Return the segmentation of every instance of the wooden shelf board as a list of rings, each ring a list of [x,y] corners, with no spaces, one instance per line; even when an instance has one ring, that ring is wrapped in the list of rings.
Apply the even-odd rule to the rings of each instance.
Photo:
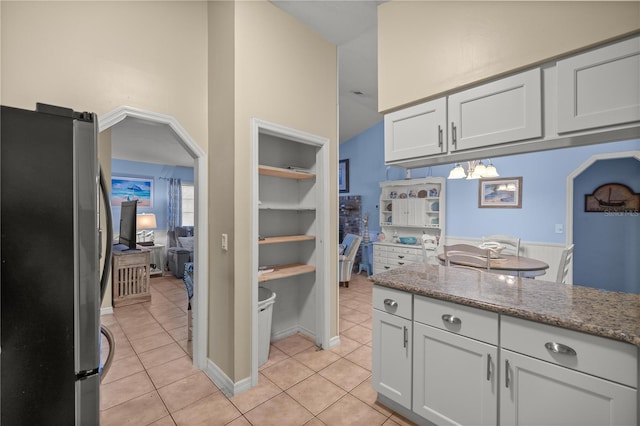
[[[259,174],[264,175],[292,179],[315,179],[316,175],[312,173],[308,173],[300,172],[288,169],[281,168],[263,165],[259,165]]]
[[[268,273],[262,274],[258,276],[258,281],[261,282],[284,278],[313,272],[315,271],[315,266],[311,265],[303,264],[289,264],[287,265],[278,265],[273,267],[274,271]]]
[[[259,245],[268,244],[276,244],[292,242],[298,242],[310,240],[315,240],[316,237],[313,235],[290,235],[292,236],[287,236],[267,237],[263,240],[259,240]]]
[[[264,203],[259,205],[259,210],[274,210],[297,211],[316,211],[315,207],[308,207],[296,205],[288,204],[274,204]]]

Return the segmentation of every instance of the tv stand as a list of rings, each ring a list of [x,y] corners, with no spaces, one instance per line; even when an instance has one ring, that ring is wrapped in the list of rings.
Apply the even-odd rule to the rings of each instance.
[[[115,250],[114,245],[113,258],[112,286],[113,306],[115,307],[128,305],[136,303],[151,301],[150,286],[150,250],[144,249],[131,249],[124,251]]]

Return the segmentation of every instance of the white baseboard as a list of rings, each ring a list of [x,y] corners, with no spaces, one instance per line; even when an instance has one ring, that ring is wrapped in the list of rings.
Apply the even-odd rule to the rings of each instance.
[[[113,314],[113,307],[104,307],[106,308],[101,308],[100,313],[101,317],[103,315]]]
[[[337,346],[342,342],[340,342],[340,338],[339,336],[335,336],[331,338],[330,339],[329,344],[329,348],[331,348]],[[328,349],[327,347],[326,349]]]
[[[249,377],[243,379],[236,383],[235,383],[214,363],[208,359],[206,368],[204,370],[205,373],[227,397],[231,397],[247,390],[251,388],[251,378]]]
[[[303,327],[299,326],[294,326],[289,328],[282,330],[277,331],[270,336],[271,341],[275,341],[280,340],[292,335],[299,333],[311,338],[315,341],[315,334],[309,330]]]

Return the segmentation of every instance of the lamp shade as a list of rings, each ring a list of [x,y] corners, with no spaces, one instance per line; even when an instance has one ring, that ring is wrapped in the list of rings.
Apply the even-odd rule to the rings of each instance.
[[[151,213],[145,213],[141,214],[138,214],[136,218],[136,229],[152,229],[157,227],[156,218],[155,214]]]
[[[448,177],[448,179],[461,179],[466,177],[466,174],[464,170],[460,164],[456,164],[454,168],[451,171]]]

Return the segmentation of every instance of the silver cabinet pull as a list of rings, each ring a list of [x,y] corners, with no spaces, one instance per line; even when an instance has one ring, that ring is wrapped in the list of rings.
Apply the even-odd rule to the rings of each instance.
[[[510,364],[508,360],[505,360],[505,387],[508,388],[509,388],[510,382]]]
[[[443,316],[442,314],[442,320],[448,323],[453,324],[461,324],[461,319],[453,315],[448,314],[444,314]]]
[[[407,348],[408,342],[408,328],[405,326],[403,327],[404,331],[404,348]]]
[[[487,354],[487,373],[486,380],[489,381],[491,380],[491,354]]]
[[[452,139],[453,145],[457,147],[457,140],[456,127],[454,123],[455,122],[451,122]]]
[[[438,126],[438,145],[441,149],[443,145],[443,133],[442,128],[439,124]]]
[[[563,354],[573,356],[577,356],[577,352],[572,348],[566,345],[560,343],[552,342],[549,342],[545,343],[545,348],[551,352]]]
[[[384,301],[384,305],[385,305],[392,308],[397,307],[398,305],[396,301],[392,299],[385,299]]]

